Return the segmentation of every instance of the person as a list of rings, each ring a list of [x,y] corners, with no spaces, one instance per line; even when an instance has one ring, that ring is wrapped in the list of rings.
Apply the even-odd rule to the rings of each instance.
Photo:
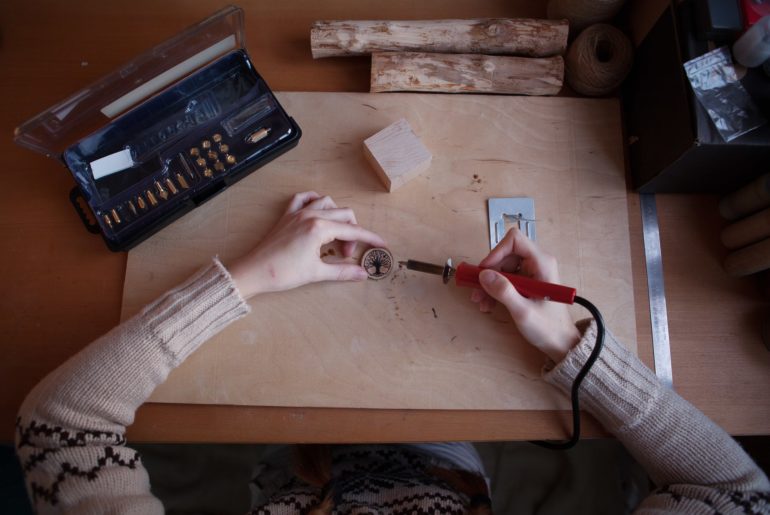
[[[353,255],[356,245],[387,246],[382,237],[359,226],[352,210],[338,207],[331,198],[308,192],[295,195],[277,225],[254,249],[225,267],[218,259],[79,352],[36,385],[23,402],[17,420],[16,446],[34,508],[41,513],[163,513],[162,503],[151,494],[149,477],[138,454],[126,445],[125,428],[132,423],[136,411],[168,374],[209,338],[251,310],[245,300],[265,293],[281,291],[320,281],[364,281],[368,275],[355,263],[328,264],[320,259],[320,246],[335,241],[341,243],[345,257]],[[582,406],[627,447],[658,487],[637,508],[638,513],[770,513],[770,484],[767,478],[729,435],[661,382],[608,332],[604,348],[581,387]],[[253,513],[329,513],[333,511],[360,513],[489,513],[488,489],[473,453],[465,446],[391,446],[322,448],[299,456],[296,477],[277,479],[280,475],[262,474],[261,492]],[[486,313],[500,302],[509,312],[521,334],[548,358],[542,377],[566,394],[595,344],[596,324],[590,319],[573,324],[563,304],[525,299],[495,270],[514,271],[548,282],[559,282],[556,260],[514,229],[482,262],[481,289],[472,293],[471,298]]]

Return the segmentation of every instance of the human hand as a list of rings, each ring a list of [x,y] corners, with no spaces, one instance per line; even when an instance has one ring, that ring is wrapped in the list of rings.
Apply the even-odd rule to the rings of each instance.
[[[357,240],[372,246],[382,247],[387,245],[379,235],[359,227],[353,212],[350,208],[339,208],[329,196],[323,197],[314,192],[297,193],[292,199],[285,213],[264,239],[252,250],[235,261],[228,267],[235,283],[242,295],[246,298],[262,293],[288,290],[305,284],[322,281],[361,281],[367,279],[367,273],[360,265],[351,263],[326,263],[321,259],[320,250],[322,246],[336,240],[343,242],[342,253],[346,259],[354,254]]]
[[[556,362],[561,361],[566,355],[580,340],[580,334],[572,321],[566,306],[556,302],[528,299],[522,296],[505,277],[492,270],[522,274],[544,282],[560,283],[556,259],[545,253],[519,230],[515,228],[509,231],[504,238],[478,266],[491,269],[482,271],[479,277],[483,290],[474,290],[470,299],[477,304],[482,312],[490,312],[498,301],[506,307],[520,332],[529,342]]]

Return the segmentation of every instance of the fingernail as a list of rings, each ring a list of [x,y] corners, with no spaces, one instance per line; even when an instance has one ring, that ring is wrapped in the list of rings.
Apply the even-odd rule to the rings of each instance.
[[[364,269],[360,269],[356,271],[354,278],[357,281],[361,281],[365,280],[369,277],[367,273]]]
[[[482,284],[488,285],[492,285],[497,279],[497,275],[494,271],[490,270],[482,270],[479,276],[479,279]]]

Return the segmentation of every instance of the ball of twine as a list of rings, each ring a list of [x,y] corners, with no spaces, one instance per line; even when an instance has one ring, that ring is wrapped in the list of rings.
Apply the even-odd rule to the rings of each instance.
[[[598,23],[608,21],[618,14],[625,0],[549,0],[547,8],[547,16],[551,19],[561,19],[566,18],[570,24],[570,31],[573,36],[589,26]]]
[[[628,37],[615,27],[605,24],[596,24],[585,29],[575,40],[569,48],[565,61],[565,73],[567,81],[571,88],[577,92],[589,96],[600,96],[611,92],[621,84],[631,69],[633,58],[633,47]]]

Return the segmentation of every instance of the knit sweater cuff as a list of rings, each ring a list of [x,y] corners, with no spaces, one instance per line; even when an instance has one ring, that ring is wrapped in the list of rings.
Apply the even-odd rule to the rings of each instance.
[[[155,335],[172,358],[172,364],[176,366],[208,339],[233,321],[244,316],[250,312],[250,308],[239,292],[231,276],[216,256],[212,264],[197,273],[175,288],[169,291],[144,309],[140,315],[148,329]]]
[[[610,332],[606,330],[603,350],[580,386],[580,398],[582,406],[598,418],[608,430],[619,430],[632,427],[648,413],[662,393],[664,388],[650,369],[614,338]],[[583,320],[576,325],[582,334],[581,340],[559,364],[547,364],[543,372],[544,379],[568,394],[578,373],[587,360],[596,342],[596,324],[594,320]]]

